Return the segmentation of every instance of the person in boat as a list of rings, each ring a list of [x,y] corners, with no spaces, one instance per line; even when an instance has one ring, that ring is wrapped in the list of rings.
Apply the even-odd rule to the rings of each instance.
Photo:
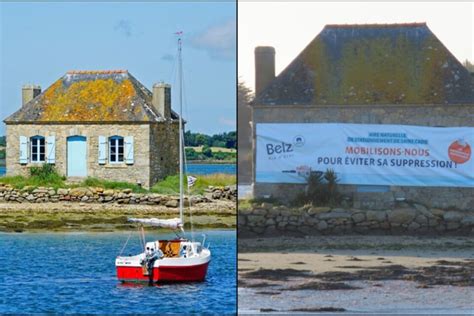
[[[155,261],[163,258],[164,256],[163,252],[159,249],[155,249],[151,247],[146,247],[146,253],[145,258],[146,259],[142,260],[142,264],[147,264],[147,267],[150,272],[151,267],[152,268]]]

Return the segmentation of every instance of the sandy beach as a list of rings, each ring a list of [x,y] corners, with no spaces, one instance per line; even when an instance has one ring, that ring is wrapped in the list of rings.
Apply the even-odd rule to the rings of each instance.
[[[270,312],[362,312],[419,313],[425,312],[470,314],[474,309],[474,250],[473,241],[464,237],[452,237],[440,238],[397,236],[326,236],[315,238],[277,238],[239,239],[239,309],[241,313]]]

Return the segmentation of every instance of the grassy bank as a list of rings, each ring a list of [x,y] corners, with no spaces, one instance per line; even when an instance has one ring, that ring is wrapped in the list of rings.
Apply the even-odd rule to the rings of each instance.
[[[214,174],[208,175],[198,176],[196,182],[190,190],[192,194],[203,194],[205,190],[210,186],[221,187],[236,184],[236,176],[227,174]],[[151,191],[155,193],[166,194],[175,194],[179,193],[179,175],[167,177],[165,180],[159,182],[152,187]]]
[[[22,189],[26,188],[32,190],[38,187],[52,187],[56,189],[61,188],[88,187],[94,187],[106,189],[130,189],[136,193],[145,193],[150,192],[164,194],[175,194],[179,193],[179,175],[170,176],[156,183],[149,191],[135,184],[126,182],[109,181],[95,178],[88,178],[79,183],[68,184],[64,178],[54,173],[48,174],[33,174],[29,177],[18,176],[8,177],[0,177],[0,183],[11,185],[18,189]],[[218,187],[222,186],[233,185],[237,182],[235,175],[223,174],[206,175],[198,176],[195,184],[191,189],[191,194],[202,194],[208,186],[214,186]],[[184,182],[186,186],[186,178]]]

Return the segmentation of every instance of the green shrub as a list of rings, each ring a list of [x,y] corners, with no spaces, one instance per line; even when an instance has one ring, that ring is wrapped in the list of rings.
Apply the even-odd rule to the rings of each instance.
[[[213,153],[210,147],[206,145],[204,145],[202,149],[202,153],[204,156],[209,157],[209,158],[213,156]]]
[[[310,203],[315,206],[322,206],[326,205],[333,206],[337,205],[340,196],[337,190],[337,181],[338,181],[336,173],[332,169],[328,169],[324,173],[320,171],[311,171],[308,177],[305,192],[300,192],[291,203],[291,205],[298,206],[304,205]]]
[[[106,189],[113,189],[117,190],[130,189],[134,192],[137,193],[142,193],[148,191],[136,184],[125,182],[113,181],[103,180],[91,177],[87,177],[79,186],[96,187],[98,187]]]
[[[339,194],[337,190],[337,185],[338,179],[336,174],[333,169],[329,169],[325,172],[324,177],[325,181],[326,179],[327,185],[327,193],[328,201],[329,205],[333,206],[337,204],[337,202],[339,199]]]
[[[14,187],[20,189],[26,186],[30,186],[34,187],[45,186],[57,188],[65,186],[64,182],[65,178],[57,173],[53,165],[49,164],[45,164],[36,167],[32,167],[29,169],[30,175],[29,177],[18,176],[8,177],[4,177],[0,178],[0,183],[10,184]]]

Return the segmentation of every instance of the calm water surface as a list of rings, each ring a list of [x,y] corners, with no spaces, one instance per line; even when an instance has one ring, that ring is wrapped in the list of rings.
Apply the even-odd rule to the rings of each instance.
[[[188,173],[191,174],[197,175],[208,174],[223,173],[228,174],[236,174],[236,164],[188,164],[186,167]]]
[[[0,313],[178,313],[209,312],[219,314],[232,314],[236,312],[236,231],[207,231],[207,240],[211,243],[212,259],[205,282],[200,283],[165,285],[150,287],[142,285],[129,286],[123,285],[117,281],[115,274],[114,260],[128,237],[128,233],[76,233],[0,234]],[[138,235],[134,232],[124,254],[140,252]],[[174,236],[164,234],[147,234],[147,240]],[[201,232],[196,232],[196,238],[200,239]]]

